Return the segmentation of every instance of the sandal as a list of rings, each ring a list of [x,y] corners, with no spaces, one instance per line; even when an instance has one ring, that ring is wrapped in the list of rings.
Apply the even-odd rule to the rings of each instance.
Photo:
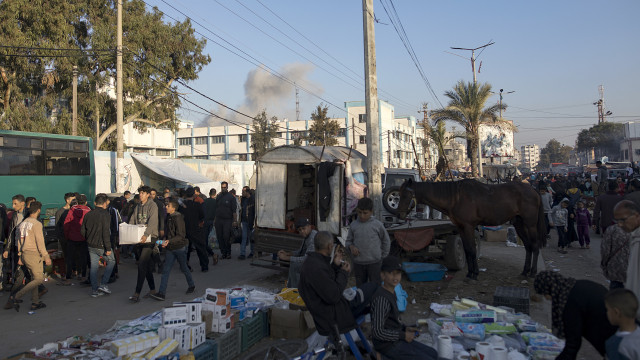
[[[47,307],[46,306],[44,303],[40,302],[38,303],[32,303],[31,305],[31,309],[32,311],[37,310],[43,308]]]
[[[135,294],[133,295],[128,298],[131,302],[136,303],[138,303],[140,299],[139,296],[139,294]]]
[[[145,298],[150,298],[152,294],[153,295],[157,294],[157,291],[153,290],[155,291],[150,291],[142,297]]]
[[[218,254],[215,254],[214,252],[213,257],[213,265],[217,265],[217,264],[219,260]]]

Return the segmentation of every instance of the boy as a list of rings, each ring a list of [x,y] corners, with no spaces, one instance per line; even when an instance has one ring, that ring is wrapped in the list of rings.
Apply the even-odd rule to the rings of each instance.
[[[381,260],[389,254],[390,246],[390,238],[383,224],[378,220],[372,217],[373,201],[369,198],[363,198],[358,201],[357,208],[357,212],[358,216],[357,220],[351,223],[346,242],[346,247],[350,250],[354,264],[354,270],[356,281],[356,286],[359,287],[366,282],[371,281],[380,284],[381,280],[380,275]]]
[[[546,234],[547,239],[549,239],[550,227],[549,214],[551,210],[553,199],[552,195],[548,191],[544,183],[540,185],[539,191],[542,202],[543,209],[545,218]]]
[[[552,209],[550,214],[551,226],[554,226],[556,228],[558,235],[558,252],[565,254],[567,253],[566,247],[568,246],[568,241],[567,237],[568,231],[568,212],[569,200],[565,197],[561,202]]]
[[[636,314],[638,310],[638,301],[633,292],[627,289],[614,289],[605,296],[605,306],[607,310],[607,318],[612,325],[619,327],[618,332],[606,341],[606,353],[607,359],[612,360],[623,359],[627,360],[634,359],[640,359],[640,330],[635,321]]]
[[[186,294],[192,294],[195,290],[195,285],[189,269],[187,265],[187,250],[188,242],[186,236],[186,227],[183,215],[177,211],[180,206],[177,200],[171,199],[166,206],[166,211],[168,215],[166,221],[166,240],[163,241],[162,245],[166,250],[164,266],[162,272],[161,284],[158,293],[153,293],[149,295],[154,299],[160,301],[165,300],[165,296],[171,269],[175,261],[178,261],[180,268],[186,279],[188,286]]]
[[[400,283],[402,276],[402,267],[398,258],[389,255],[382,262],[380,275],[384,284],[374,293],[371,303],[372,336],[375,349],[386,357],[393,360],[414,359],[437,359],[437,351],[429,346],[413,341],[417,334],[417,329],[405,326],[400,321],[400,315],[397,305],[397,299],[395,293],[395,287]]]

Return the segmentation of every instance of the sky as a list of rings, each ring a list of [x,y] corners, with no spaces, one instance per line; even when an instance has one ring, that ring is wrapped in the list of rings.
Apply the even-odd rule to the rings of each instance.
[[[503,102],[509,106],[502,116],[513,121],[519,130],[515,135],[515,145],[537,144],[542,147],[552,138],[573,147],[578,132],[597,123],[597,108],[593,103],[600,98],[599,85],[604,86],[605,109],[614,113],[606,119],[615,122],[640,121],[640,20],[640,0],[599,1],[581,0],[524,2],[520,1],[461,1],[374,0],[375,32],[379,98],[395,106],[396,115],[412,115],[420,118],[421,103],[427,102],[430,109],[447,105],[445,94],[459,81],[473,81],[469,52],[449,49],[453,47],[473,48],[495,42],[481,52],[476,51],[477,81],[489,83],[495,92],[504,89]],[[209,98],[204,97],[189,89],[180,89],[190,101],[212,113],[237,122],[251,122],[248,118],[220,107],[212,99],[252,116],[265,108],[267,115],[295,121],[295,83],[299,91],[300,119],[307,119],[320,102],[329,105],[329,117],[345,117],[344,102],[365,100],[362,1],[345,0],[300,1],[296,0],[144,0],[149,7],[155,6],[165,14],[166,21],[190,19],[198,37],[207,39],[206,53],[213,59],[189,85]],[[391,12],[394,7],[420,65],[435,96],[429,90],[395,30],[382,4]],[[208,120],[206,112],[184,101],[179,118],[193,121],[198,125],[223,125],[223,119]],[[488,104],[499,102],[497,93],[489,99]]]

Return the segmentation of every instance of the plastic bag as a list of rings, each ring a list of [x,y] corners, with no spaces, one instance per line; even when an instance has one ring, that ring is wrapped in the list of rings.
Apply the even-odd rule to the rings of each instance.
[[[394,288],[397,300],[397,305],[399,312],[403,312],[406,310],[407,306],[407,299],[408,295],[406,291],[404,291],[400,283]]]
[[[215,227],[212,227],[210,232],[209,233],[207,238],[208,240],[208,245],[212,250],[216,248],[217,244],[216,232]]]

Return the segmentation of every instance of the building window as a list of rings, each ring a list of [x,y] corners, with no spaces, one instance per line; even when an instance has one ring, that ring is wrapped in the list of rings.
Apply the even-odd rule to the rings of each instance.
[[[192,139],[188,138],[179,138],[179,145],[191,145],[191,141],[190,140]]]
[[[346,137],[346,132],[347,134],[346,128],[340,128],[338,131],[337,136],[340,137]]]
[[[242,134],[238,135],[238,142],[241,143],[246,143],[247,141],[247,135],[245,134]]]
[[[168,157],[172,155],[172,150],[158,149],[156,149],[156,156],[166,156]]]
[[[284,137],[284,133],[282,132],[278,132],[276,137],[278,138],[282,138]]]
[[[208,159],[208,156],[204,155],[198,155],[200,156],[195,156],[192,158],[197,159]]]
[[[366,114],[359,114],[359,123],[366,123]]]
[[[366,144],[366,136],[364,135],[360,135],[359,138],[359,143],[362,144]]]
[[[210,138],[212,139],[211,140],[212,144],[220,144],[225,142],[225,137],[223,136],[214,136]]]
[[[247,161],[247,154],[239,154],[239,161]]]
[[[295,131],[291,133],[291,138],[294,140],[300,139],[304,139],[306,136],[306,131]]]
[[[207,137],[196,137],[195,140],[195,144],[198,145],[206,145],[207,143]]]

